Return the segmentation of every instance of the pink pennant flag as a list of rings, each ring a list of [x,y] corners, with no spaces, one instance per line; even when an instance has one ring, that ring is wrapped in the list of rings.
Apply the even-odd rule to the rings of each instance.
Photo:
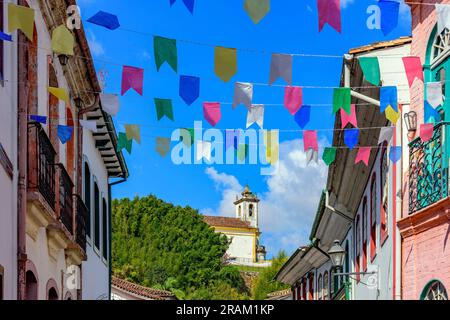
[[[285,93],[284,104],[291,114],[291,115],[295,115],[300,108],[303,102],[302,97],[302,88],[300,87],[286,86],[285,89]]]
[[[318,151],[317,132],[318,131],[312,130],[305,130],[303,134],[304,146],[304,151],[307,151],[308,149],[312,149],[316,151]]]
[[[423,70],[421,62],[420,57],[416,57],[410,56],[412,57],[404,57],[402,58],[409,84],[411,88],[413,84],[416,77],[417,78],[423,82],[424,81]]]
[[[420,137],[423,142],[427,142],[428,141],[432,138],[434,130],[434,124],[432,123],[428,123],[426,124],[421,124],[420,127]]]
[[[122,76],[122,80],[121,95],[123,95],[131,88],[141,95],[143,95],[143,85],[144,69],[128,66],[123,66]]]
[[[371,147],[360,147],[358,151],[358,153],[355,160],[355,164],[357,164],[362,161],[367,167],[368,165],[371,152]]]
[[[325,24],[327,23],[332,27],[338,32],[341,33],[341,17],[340,0],[317,0],[317,4],[319,17],[319,32],[321,32]]]
[[[220,103],[218,102],[204,102],[203,105],[204,118],[213,126],[214,126],[218,123],[221,118],[221,112]]]
[[[341,121],[342,128],[346,128],[344,127],[349,123],[351,123],[355,128],[359,127],[357,126],[357,122],[356,113],[355,104],[351,104],[351,111],[349,116],[346,111],[343,109],[342,108],[340,109]]]

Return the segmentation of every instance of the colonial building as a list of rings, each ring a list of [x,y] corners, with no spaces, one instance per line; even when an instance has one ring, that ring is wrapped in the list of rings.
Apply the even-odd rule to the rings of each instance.
[[[397,221],[401,216],[401,171],[398,167],[401,162],[395,163],[389,160],[388,155],[389,146],[403,145],[403,123],[398,121],[392,137],[387,140],[379,141],[380,127],[392,125],[380,111],[379,91],[366,81],[358,61],[359,57],[377,57],[380,65],[381,81],[384,86],[399,86],[398,96],[399,110],[409,110],[409,94],[407,80],[403,70],[402,57],[409,55],[411,38],[401,38],[393,41],[381,42],[350,50],[345,57],[341,82],[342,87],[359,88],[351,91],[352,101],[356,106],[358,128],[372,128],[360,131],[358,146],[372,146],[368,167],[364,163],[355,164],[356,150],[351,150],[345,146],[340,114],[336,115],[333,143],[338,149],[335,162],[330,165],[325,189],[320,200],[310,236],[311,244],[300,248],[296,251],[277,274],[277,280],[291,285],[293,300],[352,299],[359,300],[400,299],[400,245]],[[337,276],[327,253],[337,240],[345,253],[342,272],[355,275]]]
[[[235,207],[235,218],[231,217],[215,216],[204,216],[204,221],[216,230],[215,231],[226,235],[230,242],[229,247],[227,251],[227,255],[231,263],[240,264],[252,264],[256,263],[263,264],[265,261],[266,252],[265,247],[259,244],[260,233],[259,228],[259,200],[256,195],[251,192],[248,186],[246,186],[240,197],[236,196]]]
[[[112,283],[111,300],[178,300],[171,292],[164,290],[159,290],[142,286],[113,276],[112,279]]]

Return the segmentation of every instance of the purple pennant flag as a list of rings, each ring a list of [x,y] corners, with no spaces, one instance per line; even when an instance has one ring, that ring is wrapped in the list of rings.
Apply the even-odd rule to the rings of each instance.
[[[120,24],[117,16],[103,11],[100,11],[86,21],[97,25],[102,26],[110,30],[114,30],[120,27]]]
[[[344,130],[344,140],[345,144],[349,147],[350,150],[354,148],[358,143],[359,133],[359,129],[355,128],[351,128],[353,129],[348,129]]]
[[[191,105],[199,96],[200,92],[200,79],[199,77],[191,76],[187,76],[181,75],[180,77],[179,90],[179,94],[180,96],[187,105]]]
[[[308,105],[303,105],[296,113],[294,118],[297,124],[303,129],[309,123],[310,119],[310,111],[311,107]]]
[[[48,123],[47,122],[47,117],[45,116],[34,115],[30,115],[30,120],[44,124]]]
[[[69,126],[62,125],[58,125],[57,130],[57,134],[62,144],[64,144],[70,140],[73,132],[73,127]]]
[[[237,151],[238,147],[238,143],[240,135],[240,130],[226,130],[226,150],[231,146],[233,146]]]
[[[195,0],[183,0],[183,2],[186,7],[190,12],[192,14],[193,14],[195,2]],[[177,0],[170,0],[170,6],[172,6],[176,1]]]

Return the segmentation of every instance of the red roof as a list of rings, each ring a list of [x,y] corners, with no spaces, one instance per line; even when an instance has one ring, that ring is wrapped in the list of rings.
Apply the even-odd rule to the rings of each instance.
[[[128,293],[140,296],[144,298],[155,300],[174,300],[176,299],[175,295],[168,291],[163,290],[159,290],[146,287],[112,276],[112,286],[122,290]]]
[[[221,227],[242,228],[247,228],[254,229],[254,228],[250,226],[249,222],[244,221],[238,218],[227,217],[219,216],[206,216],[205,214],[204,218],[204,222],[211,226],[216,227]]]

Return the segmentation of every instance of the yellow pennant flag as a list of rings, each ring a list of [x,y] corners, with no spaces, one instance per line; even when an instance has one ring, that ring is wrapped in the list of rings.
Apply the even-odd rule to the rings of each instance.
[[[385,115],[388,120],[395,126],[400,116],[400,112],[396,112],[390,105],[386,108],[385,113]]]
[[[19,6],[9,3],[8,6],[8,28],[9,32],[16,31],[14,30],[20,29],[30,41],[33,41],[34,21],[34,10],[23,6]]]
[[[68,55],[72,56],[74,53],[73,49],[74,47],[74,38],[73,34],[69,31],[65,25],[61,25],[52,31],[52,49],[55,53]]]
[[[69,95],[67,92],[64,88],[51,87],[47,87],[49,92],[60,100],[64,101],[67,103],[69,103],[70,97],[69,99]]]
[[[128,140],[132,140],[133,138],[139,145],[140,143],[140,129],[139,125],[125,125],[126,132],[126,136]]]
[[[266,158],[269,164],[273,165],[278,161],[279,157],[279,131],[277,130],[272,130],[268,131],[264,131],[264,142],[266,149]]]
[[[230,48],[219,47],[215,47],[215,73],[219,78],[225,82],[228,82],[237,72],[237,53],[236,49]]]

